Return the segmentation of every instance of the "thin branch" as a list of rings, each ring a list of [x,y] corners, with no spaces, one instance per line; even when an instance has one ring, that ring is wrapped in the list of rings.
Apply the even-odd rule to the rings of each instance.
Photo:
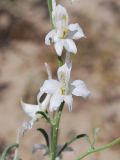
[[[95,149],[92,148],[78,157],[76,160],[81,160],[91,154],[92,154],[96,152],[100,152],[110,148],[114,146],[115,145],[120,143],[120,137],[116,139],[110,143],[98,148],[93,148]]]

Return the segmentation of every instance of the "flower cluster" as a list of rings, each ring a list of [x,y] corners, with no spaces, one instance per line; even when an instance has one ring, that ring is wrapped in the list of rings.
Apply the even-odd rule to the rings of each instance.
[[[77,48],[74,40],[77,40],[85,36],[82,29],[78,23],[73,24],[69,24],[69,19],[68,14],[66,10],[63,6],[56,4],[56,0],[47,0],[50,16],[52,23],[52,30],[46,35],[45,40],[45,45],[50,45],[54,44],[55,50],[58,58],[59,64],[57,71],[57,80],[52,78],[52,73],[49,65],[45,62],[45,67],[48,75],[48,79],[44,81],[43,85],[40,88],[39,92],[37,96],[37,103],[36,105],[25,103],[21,100],[21,104],[24,111],[30,118],[29,122],[24,122],[22,129],[22,136],[27,129],[31,129],[33,125],[39,118],[43,118],[49,123],[51,132],[48,134],[44,128],[36,128],[43,136],[46,144],[34,144],[32,151],[32,153],[36,153],[37,150],[43,150],[44,152],[43,157],[48,155],[50,160],[61,160],[63,157],[63,152],[69,152],[73,151],[73,148],[69,146],[75,141],[80,140],[78,139],[84,138],[88,143],[89,148],[83,153],[78,156],[75,160],[81,160],[88,156],[88,155],[108,149],[115,145],[120,143],[120,137],[114,140],[110,143],[104,145],[100,147],[96,147],[96,141],[97,135],[99,131],[99,127],[94,129],[92,139],[86,134],[79,134],[73,137],[69,140],[63,144],[59,144],[58,140],[59,136],[59,131],[60,121],[63,109],[65,103],[68,107],[68,111],[72,111],[73,105],[73,96],[77,96],[81,97],[86,98],[90,95],[90,92],[86,86],[86,84],[81,80],[76,80],[72,81],[71,78],[72,63],[71,54],[77,54]],[[18,148],[20,145],[19,139],[20,139],[21,128],[19,128],[17,136],[16,143],[6,147],[1,156],[1,160],[5,160],[9,158],[9,154],[11,150],[15,147],[14,160],[20,160],[18,153]],[[73,2],[76,0],[71,0],[69,1]]]
[[[68,107],[69,111],[72,111],[73,105],[73,96],[78,96],[86,98],[90,95],[90,92],[86,86],[86,84],[81,80],[76,80],[72,81],[71,78],[72,63],[71,54],[77,54],[77,48],[74,40],[77,40],[85,36],[82,29],[78,23],[72,24],[68,24],[69,20],[67,10],[62,6],[56,4],[56,0],[47,0],[50,16],[52,23],[52,30],[46,35],[45,40],[45,45],[50,45],[54,44],[55,50],[58,58],[59,64],[57,71],[57,80],[52,78],[52,73],[49,65],[45,62],[45,67],[48,75],[48,79],[44,81],[43,85],[40,88],[39,92],[37,96],[37,103],[36,105],[24,103],[21,99],[21,104],[24,111],[30,118],[29,122],[24,122],[22,129],[22,136],[26,130],[31,129],[33,125],[39,118],[43,118],[49,123],[51,132],[48,134],[44,128],[36,128],[43,136],[46,144],[34,144],[33,148],[32,153],[36,153],[37,150],[43,150],[44,152],[43,156],[48,155],[50,160],[61,160],[63,157],[63,152],[68,151],[70,152],[74,150],[70,146],[73,142],[78,140],[84,137],[88,143],[89,148],[83,153],[78,156],[75,160],[81,160],[88,156],[88,155],[108,149],[115,145],[120,143],[120,137],[114,140],[110,143],[104,145],[100,147],[96,147],[96,141],[97,135],[99,131],[99,128],[95,128],[93,131],[93,140],[86,134],[79,134],[74,137],[63,144],[59,144],[58,140],[59,136],[59,131],[60,121],[63,109],[65,103]],[[16,143],[9,146],[5,149],[1,156],[1,160],[6,160],[8,157],[10,151],[14,148],[16,149],[14,155],[14,160],[21,160],[18,156],[19,139],[20,137],[21,129],[18,129],[18,133]],[[73,2],[76,0],[71,0],[69,1]],[[67,52],[63,52],[63,50],[66,51]]]
[[[28,122],[24,124],[24,129],[30,129],[35,121],[39,118],[36,114],[36,112],[40,111],[45,112],[46,110],[50,112],[53,112],[58,110],[62,102],[65,102],[67,105],[70,112],[72,110],[73,102],[73,95],[82,97],[86,98],[90,95],[90,91],[87,88],[85,84],[82,80],[77,80],[73,81],[72,82],[70,77],[72,66],[72,61],[70,57],[70,53],[76,54],[77,52],[77,48],[75,43],[74,40],[77,40],[85,36],[83,31],[78,23],[73,24],[69,24],[69,17],[66,9],[61,5],[57,5],[55,0],[52,0],[52,12],[51,14],[53,27],[51,31],[46,35],[45,40],[45,44],[48,45],[54,44],[55,49],[57,56],[61,56],[64,48],[66,51],[66,57],[64,61],[64,64],[58,68],[57,73],[58,80],[52,79],[52,75],[51,70],[48,64],[46,62],[45,65],[48,76],[48,80],[45,80],[42,86],[41,87],[37,97],[37,105],[28,104],[21,101],[21,104],[26,114],[31,118],[33,118]]]

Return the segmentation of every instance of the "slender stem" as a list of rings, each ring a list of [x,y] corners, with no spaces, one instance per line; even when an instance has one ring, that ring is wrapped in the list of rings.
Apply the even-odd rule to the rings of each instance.
[[[51,129],[52,128],[51,138],[50,153],[50,160],[55,160],[57,153],[57,147],[58,141],[59,127],[60,120],[63,108],[64,104],[64,102],[63,102],[60,107],[59,111],[57,112],[56,113],[56,114],[52,123]]]
[[[55,7],[54,5],[56,5],[56,0],[47,0],[48,8],[50,19],[52,26],[53,29],[54,27],[54,25],[52,19],[52,12]],[[58,56],[58,62],[59,66],[62,66],[64,62],[63,61],[61,56]]]
[[[65,102],[63,102],[60,107],[59,111],[57,112],[56,113],[55,117],[54,117],[52,122],[51,125],[51,130],[52,128],[51,135],[51,141],[49,151],[50,149],[50,160],[55,160],[57,153],[57,146],[58,140],[59,126],[61,115],[63,109],[64,103]],[[47,0],[49,13],[51,22],[52,24],[52,28],[54,28],[54,26],[52,20],[52,10],[53,10],[55,6],[52,5],[56,5],[56,1],[54,0]],[[59,66],[62,66],[63,64],[62,58],[60,57],[58,57]]]
[[[52,12],[53,8],[52,4],[52,0],[47,0],[48,8],[50,19],[50,20],[53,28],[52,17]]]
[[[91,154],[96,152],[100,152],[104,150],[108,149],[114,146],[115,145],[120,143],[120,137],[116,139],[110,143],[98,148],[93,148],[89,150],[81,155],[80,154],[80,158],[79,156],[76,160],[81,160]]]
[[[53,28],[54,28],[53,19],[52,21],[52,17],[53,5],[52,7],[53,3],[52,5],[52,0],[47,0],[48,8],[50,19],[52,27]]]

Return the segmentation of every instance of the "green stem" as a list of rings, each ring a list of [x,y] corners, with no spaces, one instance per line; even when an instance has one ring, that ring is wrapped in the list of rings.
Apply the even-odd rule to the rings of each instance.
[[[47,0],[48,8],[50,19],[52,25],[52,29],[54,26],[52,20],[52,11],[53,9],[52,4],[52,0]]]
[[[63,102],[60,107],[59,111],[57,112],[53,121],[52,124],[51,128],[52,128],[51,138],[50,153],[50,160],[55,160],[56,159],[57,151],[58,138],[59,130],[59,125],[62,112],[64,104],[64,102]]]
[[[100,152],[104,150],[108,149],[114,146],[115,145],[120,143],[120,137],[116,139],[110,143],[98,148],[93,148],[89,150],[81,155],[80,154],[80,158],[79,156],[76,160],[81,160],[91,154],[95,153],[96,152]]]

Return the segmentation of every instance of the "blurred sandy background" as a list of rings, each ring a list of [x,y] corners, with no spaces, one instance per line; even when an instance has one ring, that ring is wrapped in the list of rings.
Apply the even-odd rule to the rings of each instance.
[[[64,112],[62,116],[61,126],[60,143],[62,144],[73,136],[80,133],[87,133],[91,135],[92,128],[98,127],[101,128],[98,139],[98,146],[109,142],[120,135],[120,0],[80,0],[71,5],[68,0],[61,0],[60,3],[66,7],[70,16],[70,22],[73,23],[79,22],[88,38],[77,41],[78,48],[78,54],[73,57],[73,66],[72,75],[73,79],[81,79],[85,81],[92,94],[88,100],[84,100],[80,98],[74,98],[74,105],[73,112],[69,114],[67,107],[64,108]],[[54,76],[56,79],[56,73],[57,65],[55,52],[53,46],[49,47],[44,45],[44,38],[46,34],[50,29],[50,25],[47,8],[46,0],[0,0],[0,155],[6,145],[15,142],[16,136],[17,128],[21,126],[23,121],[28,120],[28,119],[22,110],[19,103],[21,96],[27,103],[36,103],[36,96],[39,90],[40,86],[47,77],[43,62],[47,62],[51,65]],[[36,143],[44,143],[42,136],[34,130],[37,126],[41,126],[45,128],[49,131],[49,126],[41,120],[34,127],[31,131],[27,133],[21,141],[20,155],[23,160],[40,160],[42,157],[42,152],[38,151],[36,155],[32,155],[31,152],[32,145]],[[108,151],[90,156],[86,160],[120,160],[120,145],[117,146]],[[73,153],[65,153],[64,159],[69,160],[73,160],[79,154],[87,149],[87,143],[81,139],[78,143],[76,142],[72,145],[75,149]]]

